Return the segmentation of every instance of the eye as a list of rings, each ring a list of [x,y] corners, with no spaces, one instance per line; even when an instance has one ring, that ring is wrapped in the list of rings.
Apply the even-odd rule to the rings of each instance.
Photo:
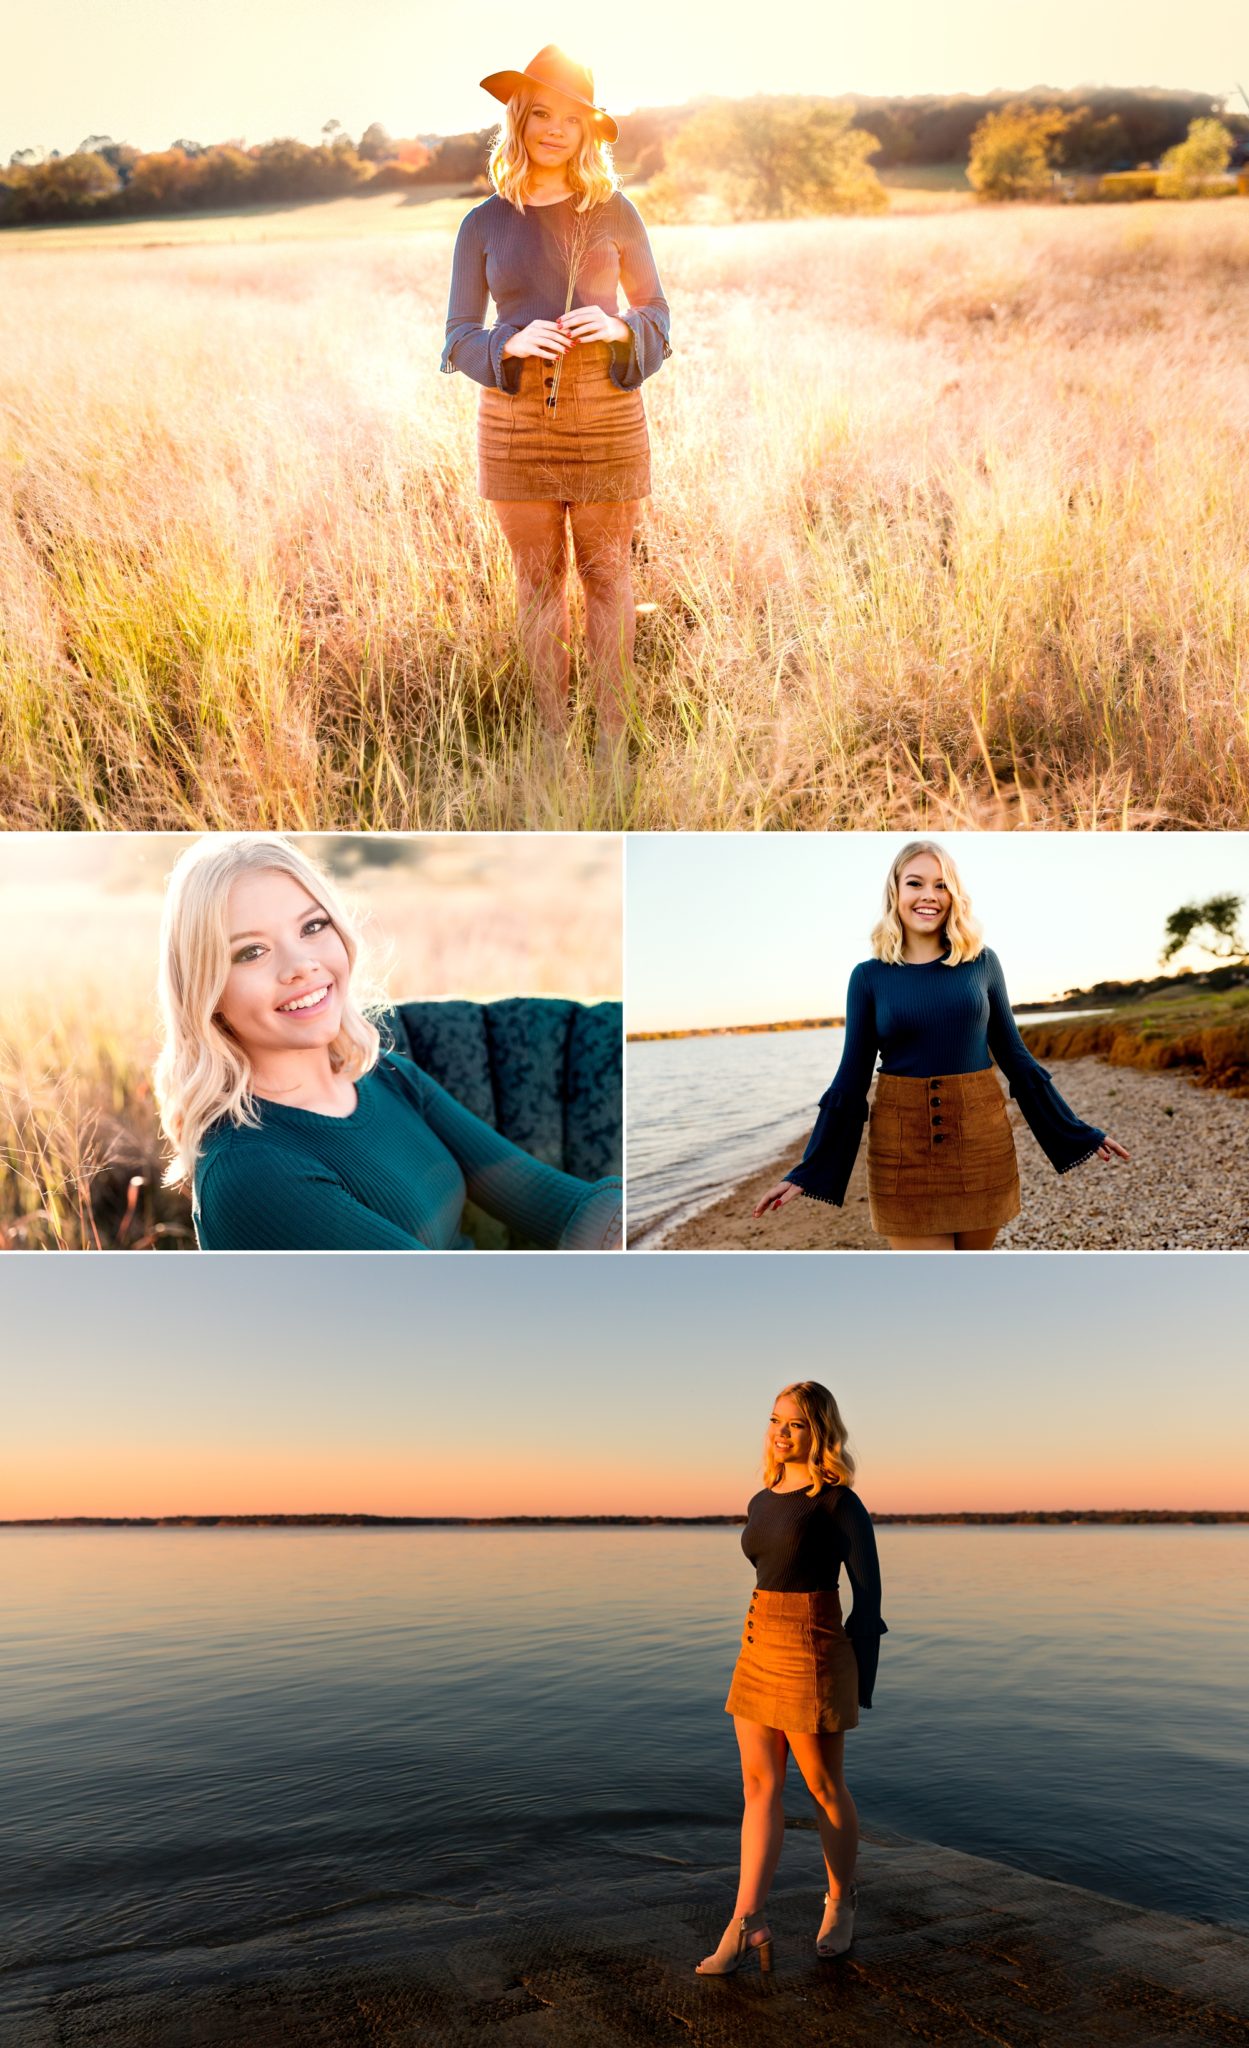
[[[260,944],[253,944],[240,949],[232,958],[232,964],[244,964],[260,956],[264,949]]]
[[[318,915],[308,920],[302,928],[302,936],[315,935],[330,925],[331,921],[326,915]]]

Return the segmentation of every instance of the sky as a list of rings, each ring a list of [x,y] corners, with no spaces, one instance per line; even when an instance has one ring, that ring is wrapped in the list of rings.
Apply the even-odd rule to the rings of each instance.
[[[477,1255],[469,1272],[459,1258],[89,1256],[0,1260],[0,1519],[31,1515],[353,1511],[424,1514],[739,1512],[757,1487],[761,1438],[774,1393],[798,1370],[835,1390],[859,1458],[858,1491],[877,1512],[1082,1506],[1245,1507],[1249,1394],[1243,1363],[1249,1264],[1230,1255],[1024,1255],[987,1259],[635,1254],[572,1257]]]
[[[626,973],[628,1030],[651,1031],[843,1014],[848,975],[867,955],[889,867],[911,835],[864,833],[629,835],[626,858]],[[1158,973],[1166,916],[1181,904],[1228,892],[1245,895],[1249,930],[1249,834],[954,834],[938,839],[956,861],[988,943],[1000,957],[1013,1003],[1042,1001],[1098,980],[1143,978]],[[1212,960],[1189,948],[1171,966],[1211,966]]]
[[[764,13],[744,0],[676,9],[664,0],[632,0],[625,27],[558,0],[522,21],[498,0],[478,0],[471,12],[419,0],[220,0],[209,10],[157,0],[127,0],[108,8],[93,0],[45,0],[43,7],[10,10],[0,85],[0,163],[20,146],[71,149],[89,133],[102,132],[145,148],[163,148],[176,138],[260,141],[287,134],[314,142],[330,117],[356,136],[374,119],[398,135],[444,133],[486,126],[495,108],[476,83],[487,71],[523,67],[542,45],[554,40],[595,69],[597,98],[615,111],[683,102],[699,94],[786,92],[887,94],[944,93],[1101,83],[1230,91],[1247,63],[1242,5],[1222,0],[1187,10],[1164,0],[1052,0],[1043,8],[985,0],[895,0],[872,9],[828,4],[828,0],[773,0]]]

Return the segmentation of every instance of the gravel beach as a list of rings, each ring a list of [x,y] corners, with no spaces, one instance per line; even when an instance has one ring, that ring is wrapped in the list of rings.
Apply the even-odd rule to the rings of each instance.
[[[1249,1101],[1195,1087],[1179,1074],[1110,1066],[1098,1058],[1053,1062],[1053,1079],[1077,1115],[1112,1133],[1132,1155],[1131,1165],[1093,1160],[1064,1176],[1055,1173],[1011,1103],[1020,1171],[1023,1211],[1000,1235],[998,1245],[1010,1249],[1229,1249],[1249,1247]],[[755,1202],[802,1154],[797,1147],[665,1235],[662,1249],[798,1249],[863,1250],[888,1248],[872,1229],[867,1198],[864,1141],[843,1209],[801,1197],[758,1222],[750,1214]]]

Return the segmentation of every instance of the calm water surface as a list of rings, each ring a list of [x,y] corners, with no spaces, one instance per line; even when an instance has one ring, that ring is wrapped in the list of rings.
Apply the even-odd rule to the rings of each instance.
[[[691,1531],[318,1531],[8,1532],[0,1535],[0,1739],[5,1781],[0,1879],[0,2013],[34,1971],[92,1958],[265,1937],[313,1916],[346,1914],[368,1901],[501,1897],[658,1856],[730,1861],[738,1813],[735,1745],[723,1702],[750,1580],[735,1529]],[[864,1821],[992,1856],[1150,1906],[1248,1925],[1249,1803],[1244,1797],[1249,1668],[1242,1599],[1249,1529],[881,1529],[888,1622],[876,1708],[847,1744]],[[787,1810],[810,1812],[796,1787]]]
[[[791,1147],[797,1161],[815,1120],[815,1106],[839,1064],[845,1034],[841,1028],[641,1042],[627,1045],[627,1211],[630,1242],[658,1242],[664,1230],[694,1214]]]

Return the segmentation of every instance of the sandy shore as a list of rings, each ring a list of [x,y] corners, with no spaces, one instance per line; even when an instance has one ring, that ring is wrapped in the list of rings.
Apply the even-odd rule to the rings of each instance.
[[[812,1829],[792,1825],[771,1912],[778,1953],[775,1976],[698,1980],[691,1964],[719,1938],[731,1897],[732,1830],[716,1830],[714,1857],[699,1854],[687,1831],[671,1829],[673,1854],[607,1857],[589,1879],[583,1863],[560,1894],[490,1906],[429,1900],[330,1904],[323,1918],[207,1952],[145,1953],[141,1946],[65,1966],[55,1986],[9,1985],[0,2026],[1,2048],[483,2048],[644,2048],[681,2043],[683,2048],[908,2048],[908,2043],[995,2044],[1000,2048],[1150,2048],[1183,2041],[1191,2048],[1243,2048],[1249,2021],[1249,1934],[1138,1909],[978,1858],[896,1836],[870,1835],[863,1846],[858,1940],[848,1959],[821,1964],[811,1948],[819,1914],[818,1853]]]
[[[1195,1087],[1179,1075],[1108,1066],[1097,1058],[1054,1062],[1053,1078],[1076,1114],[1115,1135],[1133,1156],[1131,1166],[1094,1160],[1065,1176],[1056,1175],[1012,1104],[1010,1108],[1020,1166],[1023,1212],[1000,1234],[999,1245],[1013,1249],[1225,1249],[1249,1247],[1249,1101]],[[800,1197],[765,1219],[752,1219],[753,1203],[801,1156],[801,1145],[665,1235],[663,1249],[885,1249],[872,1229],[867,1199],[864,1144],[842,1209]]]

